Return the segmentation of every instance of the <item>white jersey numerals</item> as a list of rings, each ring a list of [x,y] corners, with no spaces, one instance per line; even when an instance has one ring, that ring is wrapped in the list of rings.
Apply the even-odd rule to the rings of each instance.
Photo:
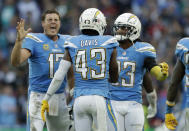
[[[49,64],[49,77],[52,78],[54,77],[55,70],[54,67],[54,63],[59,61],[63,58],[64,54],[62,53],[58,54],[49,54],[49,60],[48,58]]]
[[[81,73],[82,79],[87,79],[88,68],[87,65],[86,50],[79,50],[77,53],[75,63],[75,68],[76,72]]]
[[[189,76],[186,75],[185,82],[185,86],[188,87],[189,87]]]
[[[188,52],[184,54],[184,60],[186,64],[189,64],[189,52]]]
[[[88,65],[87,67],[87,53],[85,49],[81,50],[78,50],[75,61],[75,68],[76,72],[80,73],[83,80],[84,79],[88,79],[87,75],[88,75],[89,72],[90,74],[91,79],[101,79],[105,77],[106,67],[106,50],[103,48],[94,48],[90,50],[90,60],[96,59],[96,63],[96,65],[100,67],[100,72],[99,72],[96,70],[92,68],[89,69]],[[97,54],[101,55],[100,56],[100,59],[97,59]]]
[[[184,60],[186,64],[189,64],[189,52],[186,52],[184,55]],[[186,79],[185,77],[185,86],[188,87],[189,87],[189,76],[187,75],[185,75]]]
[[[119,61],[117,61],[118,65],[119,72],[121,72],[121,70],[125,70],[129,68],[127,67],[130,67],[130,71],[128,71],[126,72],[126,76],[129,77],[129,81],[124,78],[121,78],[121,83],[120,81],[121,86],[126,87],[133,87],[134,85],[135,75],[136,63],[132,62],[125,62],[127,61],[123,62],[123,67],[121,67],[121,62]]]

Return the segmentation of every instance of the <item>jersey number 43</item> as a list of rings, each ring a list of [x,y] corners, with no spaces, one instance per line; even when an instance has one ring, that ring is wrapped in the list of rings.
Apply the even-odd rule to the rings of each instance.
[[[93,79],[103,79],[105,77],[106,69],[106,50],[103,48],[92,48],[91,50],[90,48],[90,53],[88,55],[90,56],[87,56],[87,51],[86,49],[78,50],[75,60],[75,70],[76,72],[81,74],[82,79],[83,79],[87,80],[88,78],[88,73],[90,73],[90,78]],[[93,60],[96,59],[96,63],[93,64],[97,64],[95,65],[99,67],[100,71],[96,69],[94,69],[90,67],[88,67],[87,63],[87,59],[88,61]],[[101,55],[100,56],[100,57],[101,58],[97,59],[97,54]],[[89,58],[89,59],[86,58],[90,57]]]

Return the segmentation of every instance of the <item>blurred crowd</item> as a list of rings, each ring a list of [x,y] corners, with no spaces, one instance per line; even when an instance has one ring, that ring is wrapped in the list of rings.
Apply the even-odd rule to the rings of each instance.
[[[27,103],[28,75],[28,69],[27,62],[22,66],[18,68],[13,68],[10,64],[10,56],[16,37],[16,25],[19,18],[25,18],[26,28],[32,27],[32,32],[42,32],[41,22],[41,14],[44,10],[51,9],[57,9],[61,15],[61,20],[62,24],[60,33],[65,34],[76,35],[80,34],[79,29],[79,24],[78,22],[81,12],[87,8],[92,7],[100,9],[106,15],[108,27],[104,34],[113,35],[112,29],[114,21],[119,14],[126,12],[130,12],[135,14],[140,18],[142,25],[142,30],[141,39],[152,44],[157,49],[157,61],[160,62],[165,61],[170,65],[169,74],[171,76],[176,60],[174,53],[176,44],[179,39],[183,37],[189,36],[189,0],[0,0],[0,126],[24,126],[26,122]],[[164,82],[159,82],[153,79],[153,82],[158,94],[158,112],[155,118],[148,120],[149,124],[147,124],[146,128],[154,128],[159,126],[163,123],[164,119],[165,106],[166,94],[170,77]],[[144,105],[147,105],[146,99],[144,95]],[[178,100],[181,101],[180,96]]]

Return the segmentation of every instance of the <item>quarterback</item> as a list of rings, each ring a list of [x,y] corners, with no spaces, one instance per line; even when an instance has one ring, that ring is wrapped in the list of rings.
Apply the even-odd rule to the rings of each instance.
[[[17,37],[14,48],[13,48],[11,56],[11,61],[12,65],[17,66],[21,64],[28,59],[29,67],[29,79],[28,100],[28,104],[27,127],[27,131],[43,131],[43,129],[45,122],[42,120],[40,112],[41,102],[44,97],[47,90],[61,59],[63,58],[64,53],[64,49],[63,45],[68,36],[58,34],[60,27],[60,16],[58,12],[54,10],[47,10],[42,16],[42,26],[44,30],[44,33],[29,33],[32,29],[24,30],[24,20],[22,19],[18,22],[17,31]],[[49,113],[46,115],[47,119],[46,123],[48,131],[57,131],[61,129],[65,131],[68,129],[70,122],[68,110],[66,104],[66,99],[64,94],[64,90],[66,85],[66,81],[64,78],[64,82],[61,85],[61,87],[52,97],[51,101],[49,101]]]

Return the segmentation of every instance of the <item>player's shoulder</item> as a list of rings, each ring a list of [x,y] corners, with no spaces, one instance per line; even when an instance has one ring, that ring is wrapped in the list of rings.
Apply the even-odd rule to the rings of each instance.
[[[111,43],[113,42],[117,42],[117,39],[114,37],[110,35],[103,35],[99,36],[99,39],[101,39],[105,41],[107,41]]]
[[[187,37],[180,39],[177,43],[175,53],[177,56],[181,56],[186,52],[188,52],[189,48],[189,43],[188,45],[189,41],[189,37]]]
[[[149,44],[151,43],[138,41],[135,43],[140,47],[153,47],[153,45]]]
[[[66,40],[71,39],[71,37],[73,36],[69,35],[58,34],[60,38]]]
[[[176,49],[179,50],[188,50],[189,48],[189,37],[186,37],[181,39],[177,42]]]
[[[43,33],[28,33],[25,38],[27,40],[28,40],[39,43],[42,42],[44,42],[45,36]]]
[[[150,43],[146,42],[137,42],[135,43],[137,50],[137,51],[142,52],[156,52],[155,47],[154,49],[154,45],[153,47]]]
[[[119,45],[116,38],[110,35],[102,35],[104,36],[100,36],[100,40],[103,42],[101,42],[102,44],[100,45],[106,47],[104,46],[112,47],[110,46],[115,46],[115,47]]]
[[[185,37],[181,39],[178,41],[178,43],[183,44],[189,43],[189,37]]]
[[[64,44],[64,48],[78,48],[77,44],[75,44],[79,42],[75,42],[79,40],[80,40],[82,36],[80,35],[76,35],[78,36],[70,36],[66,38],[68,39],[66,39]]]

